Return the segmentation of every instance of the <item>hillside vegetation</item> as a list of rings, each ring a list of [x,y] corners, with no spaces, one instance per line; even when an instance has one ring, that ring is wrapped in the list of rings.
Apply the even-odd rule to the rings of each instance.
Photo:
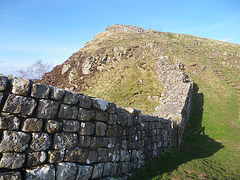
[[[148,162],[144,168],[136,172],[132,179],[240,179],[240,75],[240,45],[187,35],[173,33],[150,31],[145,30],[144,33],[105,31],[98,34],[80,50],[72,55],[66,62],[54,68],[52,72],[48,73],[41,79],[41,83],[50,84],[62,88],[66,88],[81,92],[87,95],[94,96],[113,102],[120,106],[128,106],[142,110],[143,113],[151,114],[158,103],[159,98],[163,92],[163,88],[157,79],[153,66],[152,57],[164,56],[177,66],[184,70],[187,75],[195,82],[194,99],[193,106],[183,142],[180,151],[170,150],[166,152],[153,161]]]

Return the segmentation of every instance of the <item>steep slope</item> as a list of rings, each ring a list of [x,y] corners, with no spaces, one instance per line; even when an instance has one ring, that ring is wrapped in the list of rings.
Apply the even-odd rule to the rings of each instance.
[[[153,66],[152,57],[164,56],[167,58],[179,68],[184,70],[195,83],[194,103],[185,135],[180,151],[168,153],[147,164],[145,168],[136,173],[135,179],[179,179],[180,176],[183,179],[240,179],[240,129],[240,45],[187,35],[163,32],[151,31],[124,27],[113,26],[98,34],[79,51],[71,56],[67,61],[53,69],[54,70],[44,76],[41,82],[54,85],[63,88],[67,88],[78,91],[114,102],[118,105],[123,106],[131,106],[141,110],[145,108],[144,112],[150,113],[154,111],[153,107],[158,105],[158,100],[162,91],[161,86],[155,78],[156,76]],[[142,107],[135,107],[139,101]],[[149,106],[148,101],[156,103]],[[140,101],[131,98],[139,97]],[[151,111],[148,107],[152,107]],[[149,101],[155,99],[156,101]]]

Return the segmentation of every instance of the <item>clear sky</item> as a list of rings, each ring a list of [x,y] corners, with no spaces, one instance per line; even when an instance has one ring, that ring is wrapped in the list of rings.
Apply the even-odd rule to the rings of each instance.
[[[151,27],[158,31],[179,33],[192,35],[240,44],[240,0],[0,0],[0,73],[7,75],[11,74],[15,75],[16,71],[27,66],[40,59],[44,62],[53,63],[54,66],[62,63],[75,52],[82,48],[85,43],[89,41],[98,33],[104,31],[106,26],[114,24],[122,24],[138,26],[148,30]]]

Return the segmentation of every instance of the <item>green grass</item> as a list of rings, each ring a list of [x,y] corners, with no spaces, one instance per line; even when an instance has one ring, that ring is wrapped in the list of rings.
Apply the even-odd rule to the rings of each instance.
[[[152,60],[140,59],[142,60],[128,59],[128,60],[120,62],[116,68],[107,68],[108,70],[102,73],[98,73],[86,80],[90,85],[94,87],[87,90],[84,93],[88,95],[101,98],[115,103],[119,106],[126,107],[132,107],[136,109],[140,109],[143,113],[147,114],[151,114],[155,109],[159,102],[157,101],[148,100],[148,96],[156,96],[160,97],[163,90],[161,85],[153,68]]]

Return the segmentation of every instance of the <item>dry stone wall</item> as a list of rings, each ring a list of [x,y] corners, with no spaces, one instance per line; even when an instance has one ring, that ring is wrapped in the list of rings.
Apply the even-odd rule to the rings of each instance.
[[[190,93],[187,93],[187,88],[191,93],[191,86],[177,85],[176,89],[172,89],[170,95],[178,94],[179,108],[181,105],[182,111],[177,107],[182,119],[176,122],[170,114],[161,116],[161,111],[166,111],[161,104],[157,109],[160,113],[155,116],[144,115],[137,109],[116,107],[116,105],[107,101],[91,97],[78,93],[66,91],[55,87],[41,84],[37,84],[25,79],[16,79],[10,80],[4,76],[0,76],[0,179],[43,179],[72,180],[79,179],[83,180],[88,179],[105,179],[117,175],[123,175],[134,169],[140,168],[144,165],[145,161],[156,157],[164,148],[173,147],[178,134],[173,131],[177,130],[173,124],[177,124],[177,127],[184,123],[187,119],[184,113],[189,113],[189,103],[191,99]],[[160,61],[156,62],[156,69],[162,69]],[[166,80],[166,84],[169,84],[172,77],[169,76]],[[186,83],[180,78],[179,82]],[[163,104],[169,103],[165,100]]]

